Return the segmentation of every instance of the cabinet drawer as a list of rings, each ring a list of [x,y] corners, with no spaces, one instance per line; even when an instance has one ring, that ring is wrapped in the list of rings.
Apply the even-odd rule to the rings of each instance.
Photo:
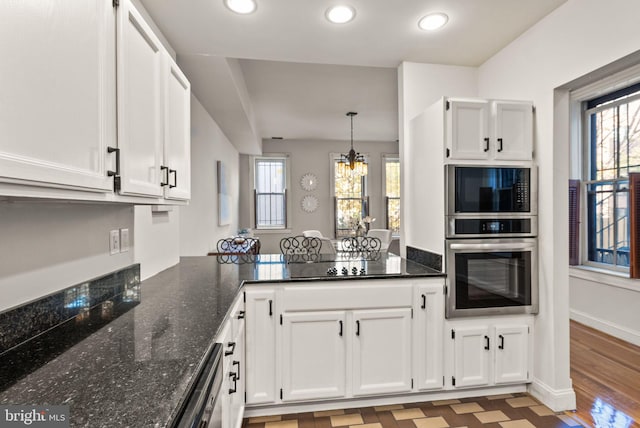
[[[389,281],[364,282],[354,285],[352,281],[339,281],[327,286],[308,286],[304,285],[285,287],[283,291],[283,301],[281,307],[283,311],[325,310],[344,309],[377,308],[406,307],[412,305],[412,284],[396,285]]]

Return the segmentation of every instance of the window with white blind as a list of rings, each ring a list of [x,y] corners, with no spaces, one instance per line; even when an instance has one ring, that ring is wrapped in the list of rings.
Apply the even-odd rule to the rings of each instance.
[[[255,225],[256,229],[282,229],[286,228],[287,222],[287,189],[286,185],[287,179],[287,157],[256,157],[254,160],[254,193]]]

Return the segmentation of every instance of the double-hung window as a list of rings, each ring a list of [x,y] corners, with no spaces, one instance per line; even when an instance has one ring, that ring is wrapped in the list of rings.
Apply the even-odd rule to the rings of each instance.
[[[630,228],[632,221],[629,208],[629,178],[631,173],[640,172],[640,84],[583,102],[582,122],[584,127],[586,161],[584,179],[586,190],[586,207],[584,211],[586,227],[586,245],[582,245],[586,252],[585,263],[597,265],[616,270],[627,270],[630,265],[630,249],[631,245]]]
[[[254,195],[255,223],[256,229],[285,229],[287,225],[287,157],[256,157],[254,160]]]
[[[355,174],[349,170],[345,171],[338,168],[339,158],[335,158],[333,162],[334,180],[334,206],[335,234],[336,238],[351,236],[362,219],[368,215],[369,211],[367,194],[366,189],[367,185],[366,176],[362,176]]]
[[[400,162],[399,158],[396,154],[395,156],[384,156],[383,161],[384,166],[385,188],[385,195],[386,229],[392,230],[392,236],[399,236],[400,232]]]

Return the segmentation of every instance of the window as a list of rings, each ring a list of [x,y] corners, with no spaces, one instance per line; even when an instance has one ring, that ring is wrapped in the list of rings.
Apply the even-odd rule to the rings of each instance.
[[[385,195],[386,228],[392,231],[392,236],[399,236],[400,232],[400,166],[399,157],[385,156],[384,159]]]
[[[254,192],[255,224],[257,229],[282,229],[286,228],[287,220],[287,203],[286,180],[287,159],[284,157],[261,157],[255,158],[254,169]]]
[[[588,158],[584,183],[586,187],[587,262],[606,266],[615,269],[627,270],[630,263],[629,173],[640,172],[640,85],[635,85],[630,87],[584,102],[583,122],[585,130]]]
[[[335,158],[333,164],[334,175],[335,217],[335,234],[336,238],[351,236],[355,230],[359,222],[368,215],[369,211],[368,205],[368,198],[366,195],[366,176],[362,176],[356,175],[350,172],[341,172],[337,166],[339,159]]]

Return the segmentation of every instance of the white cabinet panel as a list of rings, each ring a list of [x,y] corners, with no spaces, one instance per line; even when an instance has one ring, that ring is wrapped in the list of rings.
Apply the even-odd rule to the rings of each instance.
[[[490,154],[489,149],[489,128],[490,106],[489,102],[482,100],[452,100],[448,102],[449,108],[447,111],[447,134],[448,143],[447,145],[450,149],[449,157],[454,160],[461,159],[488,159]]]
[[[524,382],[528,381],[528,371],[529,337],[528,333],[529,327],[526,325],[499,325],[495,327],[495,371],[494,382],[497,384],[505,383]]]
[[[115,11],[110,2],[99,0],[69,0],[61,2],[0,1],[0,15],[3,19],[0,28],[0,56],[2,60],[0,75],[0,181],[20,180],[41,186],[67,186],[84,190],[112,191],[114,181],[105,173],[111,164],[105,148],[116,145],[115,40]]]
[[[169,199],[179,199],[186,200],[190,198],[190,88],[189,82],[170,56],[165,53],[165,68],[164,127],[164,165],[167,176],[163,178],[165,185],[165,197]]]
[[[532,138],[533,134],[532,123],[532,104],[525,102],[506,102],[496,101],[494,104],[494,130],[493,135],[495,139],[495,159],[508,160],[532,160]]]
[[[163,153],[163,103],[162,94],[163,60],[164,50],[159,40],[129,0],[121,1],[118,23],[118,145],[120,152],[121,194],[163,196],[160,170]]]
[[[454,369],[455,387],[461,387],[489,385],[489,364],[491,360],[489,329],[485,326],[480,327],[461,327],[454,330],[455,339],[454,360]]]
[[[411,309],[407,308],[393,309],[361,310],[353,311],[355,338],[353,345],[353,396],[362,395],[410,391],[412,387],[411,382]]]
[[[305,313],[283,313],[282,364],[283,390],[283,401],[315,399],[341,397],[345,396],[346,376],[346,316],[344,311],[325,311]]]
[[[275,331],[276,325],[275,318],[275,290],[247,290],[246,295],[245,333],[246,337],[246,361],[247,373],[246,382],[247,404],[273,403],[276,398],[276,342]]]
[[[444,308],[443,285],[441,279],[429,284],[421,285],[416,287],[417,294],[416,301],[418,305],[415,311],[415,336],[414,343],[415,371],[417,379],[417,390],[439,389],[443,387],[443,333]]]

